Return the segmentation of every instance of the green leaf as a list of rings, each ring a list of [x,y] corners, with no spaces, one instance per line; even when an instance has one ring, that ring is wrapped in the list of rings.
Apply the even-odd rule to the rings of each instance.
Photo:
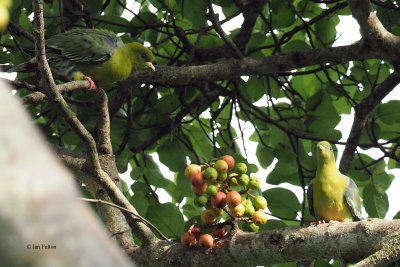
[[[255,102],[261,98],[264,94],[264,88],[266,88],[265,82],[264,80],[254,76],[251,76],[247,82],[242,81],[241,79],[240,85],[240,89],[243,95],[252,102]]]
[[[124,6],[126,6],[126,0],[119,0],[119,3],[120,1],[122,5],[119,4],[117,0],[111,0],[110,2],[104,11],[104,14],[107,15],[121,16],[124,10]]]
[[[191,183],[189,179],[188,180],[184,174],[184,172],[183,170],[179,172],[177,172],[175,173],[174,180],[176,184],[176,190],[180,192],[183,196],[190,197],[188,196],[193,196],[193,193],[190,188]]]
[[[195,29],[199,29],[205,25],[206,23],[206,17],[203,15],[198,15],[201,14],[205,14],[207,11],[207,6],[205,1],[200,1],[184,0],[183,7],[183,14],[184,18],[185,18],[192,22],[194,30]]]
[[[266,180],[268,184],[277,185],[281,183],[287,182],[294,185],[299,185],[299,177],[298,172],[297,165],[292,163],[287,163],[280,161],[278,161],[273,170],[268,175]]]
[[[277,29],[281,28],[285,28],[291,25],[295,22],[295,15],[290,7],[286,1],[276,0],[272,0],[271,3],[272,14],[270,14],[270,15],[272,19],[272,26]]]
[[[314,39],[323,46],[321,42],[326,45],[332,45],[336,37],[336,26],[338,25],[339,21],[339,20],[338,16],[329,16],[317,21],[313,27],[315,28],[316,34],[319,37]]]
[[[263,192],[263,196],[267,199],[268,204],[268,208],[272,214],[277,216],[292,219],[297,219],[297,214],[301,209],[301,205],[295,194],[291,191],[287,189],[278,187],[276,188],[272,188],[267,190]]]
[[[304,98],[308,98],[312,96],[318,92],[321,88],[321,84],[319,80],[317,79],[315,75],[300,75],[293,77],[291,81],[297,92],[299,92]]]
[[[162,233],[168,237],[172,238],[176,238],[181,235],[184,231],[184,227],[185,223],[182,214],[179,210],[174,204],[170,203],[166,203],[162,204],[158,204],[149,206],[147,211],[146,218],[159,229]]]
[[[397,116],[393,114],[398,114],[400,111],[400,101],[398,100],[392,100],[384,104],[379,105],[377,111],[377,116],[378,114],[380,120],[385,123],[391,125],[391,124],[400,123],[400,116]]]
[[[400,219],[400,211],[398,212],[397,212],[393,218],[394,219]]]
[[[162,145],[158,147],[157,152],[159,156],[159,160],[165,165],[172,171],[175,172],[184,170],[186,166],[186,150],[177,142],[173,142],[170,140],[165,141]]]
[[[143,192],[135,192],[135,193],[131,198],[132,203],[135,208],[139,214],[143,216],[146,214],[149,204],[148,200]]]
[[[86,0],[85,3],[89,10],[91,15],[95,17],[99,16],[102,8],[106,0]]]
[[[209,138],[205,134],[201,128],[201,127],[197,121],[194,121],[192,125],[188,127],[188,129],[187,133],[190,139],[193,146],[195,152],[200,156],[207,161],[212,158],[213,158],[213,147],[211,142]]]
[[[19,17],[19,23],[26,31],[31,32],[33,29],[33,25],[29,18],[28,17],[26,13],[27,12],[21,12],[20,16]]]
[[[272,152],[269,148],[266,147],[260,142],[257,147],[256,154],[257,157],[260,164],[262,168],[266,168],[270,166],[274,159],[274,156]]]
[[[389,206],[388,196],[387,196],[386,192],[379,187],[372,184],[368,184],[370,185],[366,185],[364,189],[362,194],[363,196],[363,204],[366,210],[369,215],[369,217],[376,218],[384,218],[388,210]]]

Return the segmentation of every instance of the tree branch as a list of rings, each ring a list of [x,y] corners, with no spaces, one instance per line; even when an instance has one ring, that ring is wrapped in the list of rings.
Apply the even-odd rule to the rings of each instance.
[[[255,233],[243,232],[239,230],[236,234],[216,240],[212,249],[206,250],[201,248],[189,249],[177,243],[161,241],[155,246],[135,249],[130,255],[140,263],[150,267],[155,264],[163,266],[209,266],[221,261],[226,265],[242,266],[271,265],[281,263],[326,258],[344,259],[348,262],[358,262],[384,247],[387,241],[393,237],[399,235],[400,220],[367,219],[360,222],[342,223],[327,223],[316,226],[302,227],[292,227]],[[394,248],[399,249],[398,244]]]
[[[97,122],[98,144],[97,148],[100,153],[105,154],[111,155],[113,154],[111,142],[110,129],[110,120],[108,108],[108,98],[106,94],[103,90],[99,95],[94,96],[94,101],[96,106],[97,116]]]
[[[387,59],[388,61],[393,63],[395,66],[399,66],[400,62],[400,54],[399,49],[400,41],[400,37],[394,35],[385,29],[381,22],[375,13],[373,9],[369,0],[348,0],[349,6],[353,16],[357,21],[361,28],[362,42],[364,45],[373,51],[378,55],[382,52],[389,56]],[[390,58],[391,54],[393,58]]]
[[[386,266],[390,264],[400,260],[400,245],[399,234],[388,241],[384,246],[384,247],[368,257],[354,265],[355,267],[372,266]]]
[[[90,84],[87,80],[83,80],[81,81],[74,81],[58,85],[56,87],[60,94],[71,92],[78,89],[83,89],[88,88]],[[22,98],[23,104],[35,104],[48,101],[48,97],[44,93],[40,92],[34,92]]]
[[[282,55],[275,55],[263,57],[255,59],[251,58],[233,59],[212,64],[183,67],[167,66],[161,65],[157,66],[157,72],[143,71],[135,71],[126,82],[135,83],[145,83],[161,85],[173,86],[194,84],[201,81],[218,81],[231,79],[246,75],[264,75],[283,72],[310,66],[329,63],[334,64],[338,64],[354,60],[362,60],[374,58],[379,58],[384,59],[382,56],[378,57],[368,50],[363,48],[359,43],[354,45],[326,48],[320,48],[303,51],[294,52]]]
[[[396,71],[391,74],[379,85],[373,90],[369,96],[365,98],[354,108],[355,112],[352,127],[348,138],[346,144],[339,166],[340,171],[346,175],[350,169],[351,163],[354,157],[354,153],[357,147],[363,130],[368,120],[369,115],[372,110],[381,102],[383,98],[397,86],[400,82],[400,73]]]
[[[216,31],[224,41],[226,44],[234,53],[238,58],[244,58],[243,54],[232,40],[224,31],[222,28],[218,18],[218,15],[214,12],[211,1],[207,0],[207,4],[209,12],[206,16],[211,22],[213,26]]]
[[[35,32],[36,43],[35,41],[36,53],[39,60],[39,66],[42,76],[45,81],[45,87],[49,98],[58,103],[61,112],[73,130],[79,137],[82,141],[87,151],[88,161],[87,171],[92,174],[110,197],[114,203],[136,213],[136,211],[130,202],[125,197],[108,175],[102,170],[98,156],[96,146],[94,139],[69,108],[67,104],[57,89],[51,74],[50,68],[46,59],[44,39],[44,28],[42,0],[35,0],[33,3],[34,10]],[[130,213],[124,212],[124,214],[134,233],[142,242],[144,244],[156,242],[156,237],[148,227]]]

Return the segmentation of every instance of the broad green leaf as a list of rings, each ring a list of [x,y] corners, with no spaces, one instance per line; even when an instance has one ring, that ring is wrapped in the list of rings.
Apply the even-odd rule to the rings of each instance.
[[[132,204],[140,215],[144,216],[146,214],[149,204],[148,200],[143,192],[135,192],[131,199]]]
[[[339,20],[338,16],[330,16],[329,18],[327,17],[317,21],[313,27],[315,28],[316,33],[317,37],[315,39],[318,43],[331,46],[336,37],[336,26],[338,25],[339,21]]]
[[[107,0],[86,0],[85,2],[87,7],[89,10],[91,15],[96,17],[99,16],[103,5],[106,1]]]
[[[108,5],[104,11],[104,14],[107,15],[121,16],[124,11],[124,6],[126,6],[126,0],[111,0]]]
[[[185,149],[181,146],[179,142],[173,142],[170,140],[168,140],[158,147],[157,152],[159,156],[159,160],[165,165],[172,171],[176,171],[175,172],[184,170],[186,166],[186,149]]]
[[[270,165],[274,159],[274,156],[272,152],[269,148],[266,147],[260,142],[257,147],[256,154],[259,164],[260,162],[261,167],[266,169],[266,168],[270,166]]]
[[[279,188],[272,188],[267,190],[263,192],[263,196],[267,199],[268,203],[268,208],[272,214],[277,216],[292,219],[297,219],[297,214],[301,209],[301,205],[296,196],[293,192],[287,189],[278,187]]]
[[[400,211],[398,212],[397,212],[393,218],[394,219],[400,219]]]
[[[400,123],[400,117],[398,116],[394,116],[394,114],[399,114],[400,110],[400,101],[398,100],[392,100],[384,104],[382,104],[378,106],[377,115],[378,115],[380,120],[385,123],[390,125],[396,123]]]
[[[369,216],[370,217],[375,218],[379,218],[383,219],[385,216],[388,210],[389,206],[388,197],[385,191],[380,188],[380,187],[370,184],[366,186],[365,187],[362,194],[363,196],[363,204]]]
[[[158,204],[149,206],[147,211],[146,218],[160,230],[166,236],[171,238],[175,238],[181,235],[184,231],[184,227],[185,223],[182,214],[179,210],[174,204],[170,203],[165,203],[163,204]]]
[[[33,26],[32,23],[28,17],[26,13],[27,12],[21,12],[20,16],[19,17],[19,23],[26,31],[31,32],[33,30]]]
[[[183,14],[185,18],[192,22],[194,30],[195,29],[199,29],[205,25],[206,23],[206,17],[203,15],[198,15],[201,14],[205,14],[207,10],[207,6],[205,1],[201,1],[181,0],[184,2],[183,5]]]
[[[193,125],[189,126],[188,129],[187,133],[190,139],[194,149],[194,151],[206,161],[214,157],[213,154],[213,149],[212,144],[209,138],[211,136],[206,136],[201,127],[197,122],[194,122]]]
[[[299,178],[297,165],[292,163],[286,163],[279,161],[276,164],[274,169],[268,174],[267,179],[266,178],[267,183],[274,185],[278,185],[285,182],[295,185],[299,185]]]
[[[272,19],[272,26],[277,29],[280,28],[285,28],[291,25],[295,22],[295,15],[290,7],[287,3],[286,1],[274,0],[271,1],[272,14],[270,14],[270,15]]]
[[[321,84],[320,82],[315,75],[299,75],[294,77],[293,77],[291,81],[293,85],[297,92],[299,92],[304,98],[308,98],[312,96],[317,93],[320,89],[321,88]]]
[[[145,168],[143,171],[150,183],[156,187],[164,188],[165,187],[169,184],[167,179],[163,176],[158,166],[151,156],[150,155],[146,157],[146,161],[144,166],[141,167]]]
[[[193,196],[193,193],[190,188],[191,183],[189,179],[188,180],[184,174],[184,170],[175,173],[174,180],[176,184],[176,190],[178,190],[182,195],[187,197],[192,196]]]

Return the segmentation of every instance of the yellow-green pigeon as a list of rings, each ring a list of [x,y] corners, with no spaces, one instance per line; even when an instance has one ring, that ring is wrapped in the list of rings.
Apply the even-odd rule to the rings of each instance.
[[[361,201],[358,188],[352,179],[342,174],[337,168],[335,162],[335,157],[331,145],[325,141],[321,141],[316,146],[317,166],[316,175],[308,187],[307,195],[309,204],[310,213],[319,220],[321,219],[327,222],[332,221],[348,222],[362,219],[361,218]]]
[[[155,71],[153,64],[154,57],[151,51],[138,42],[133,42],[125,44],[122,41],[116,34],[110,31],[101,29],[76,29],[55,35],[50,38],[46,41],[46,54],[53,73],[57,76],[77,80],[85,78],[91,83],[90,89],[94,87],[96,82],[99,88],[99,83],[104,84],[123,81],[129,77],[132,71],[149,68]],[[22,68],[17,66],[10,71],[20,71]],[[34,63],[37,59],[33,59],[30,63]]]

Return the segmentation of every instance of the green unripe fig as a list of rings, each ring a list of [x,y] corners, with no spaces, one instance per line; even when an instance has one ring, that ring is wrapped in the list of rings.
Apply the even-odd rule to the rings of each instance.
[[[253,222],[248,222],[244,225],[244,229],[249,232],[258,232],[259,230],[259,226],[258,226]]]
[[[217,180],[218,174],[217,170],[216,169],[212,167],[209,167],[205,170],[204,175],[205,179],[210,182],[213,182]]]
[[[247,204],[245,206],[244,204],[245,210],[245,215],[246,217],[250,217],[255,213],[255,209],[253,205],[252,206],[251,201],[249,201],[245,203]]]
[[[245,174],[247,171],[247,165],[244,163],[241,162],[237,164],[236,167],[237,172],[239,172],[241,174]]]
[[[208,199],[207,196],[203,195],[199,196],[196,196],[194,200],[194,204],[199,207],[204,207],[207,203]]]
[[[228,170],[228,165],[226,161],[222,160],[217,160],[214,165],[214,167],[217,171],[219,173],[226,173]]]
[[[237,178],[234,177],[232,178],[231,179],[230,185],[233,186],[237,186],[238,184]]]
[[[259,188],[260,185],[260,181],[258,177],[252,176],[251,178],[250,176],[249,185],[248,183],[249,188],[254,190]]]
[[[247,174],[243,174],[239,176],[238,180],[237,180],[239,185],[243,186],[247,186],[249,182],[249,176]]]
[[[260,209],[262,210],[267,207],[267,200],[262,196],[258,196],[254,199],[253,203],[254,207],[256,210],[260,210]]]
[[[261,210],[259,210],[255,212],[252,217],[252,220],[257,226],[265,224],[267,221],[267,217],[265,213]]]
[[[224,182],[226,179],[228,175],[226,171],[225,173],[218,173],[218,176],[217,181],[220,182]]]
[[[218,187],[215,185],[209,185],[207,188],[207,192],[206,190],[207,195],[211,196],[215,196],[216,195],[218,191]]]

